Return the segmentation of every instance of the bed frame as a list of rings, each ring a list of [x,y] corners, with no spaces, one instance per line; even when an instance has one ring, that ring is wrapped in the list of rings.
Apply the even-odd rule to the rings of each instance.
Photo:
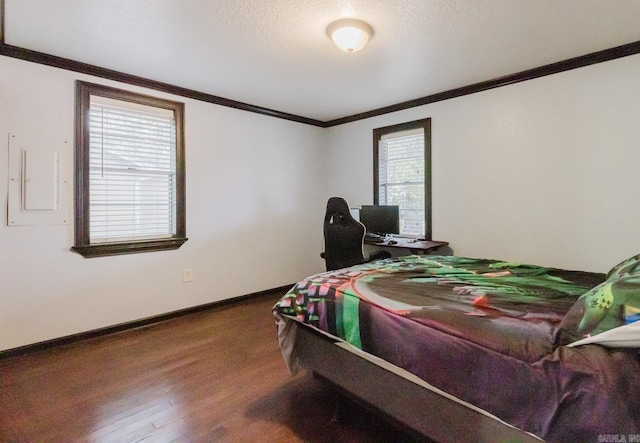
[[[503,441],[516,442],[541,442],[538,438],[505,423],[432,387],[419,385],[401,372],[390,370],[368,354],[360,355],[355,353],[342,343],[297,322],[293,322],[297,328],[294,350],[294,354],[305,368],[334,384],[339,389],[355,397],[385,416],[415,437],[424,438],[439,442],[450,441],[464,441],[487,442]]]

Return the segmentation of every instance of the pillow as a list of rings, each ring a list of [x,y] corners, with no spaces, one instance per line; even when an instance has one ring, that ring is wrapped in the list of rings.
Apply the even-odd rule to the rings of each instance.
[[[625,275],[640,272],[640,254],[638,254],[621,262],[612,268],[608,273],[605,280],[608,280],[624,276]]]
[[[574,340],[586,337],[591,337],[614,328],[632,323],[640,320],[640,270],[633,274],[627,274],[617,278],[612,278],[589,290],[576,301],[564,317],[560,324],[561,336]],[[633,266],[640,266],[639,262]]]

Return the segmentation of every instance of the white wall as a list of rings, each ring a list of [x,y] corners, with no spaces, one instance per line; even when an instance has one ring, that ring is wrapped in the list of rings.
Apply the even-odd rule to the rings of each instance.
[[[319,256],[322,241],[321,224],[325,202],[320,190],[324,172],[321,167],[324,129],[195,101],[0,56],[0,193],[2,197],[0,231],[0,350],[12,348],[290,284],[325,267]],[[61,149],[65,160],[65,167],[72,171],[74,120],[74,82],[76,78],[186,102],[187,243],[175,251],[86,259],[68,250],[73,244],[73,224],[10,227],[6,225],[8,133],[16,134],[25,146]],[[193,283],[182,283],[183,268],[193,269]],[[71,204],[73,186],[65,196]]]
[[[0,138],[14,132],[29,146],[61,147],[71,170],[73,142],[74,80],[81,79],[186,102],[187,214],[187,243],[176,251],[87,259],[69,251],[73,243],[73,225],[6,227],[7,142],[0,142],[0,193],[3,197],[0,228],[0,350],[8,349],[285,285],[323,269],[321,221],[328,196],[344,195],[353,206],[372,202],[372,132],[374,128],[426,117],[432,117],[433,203],[433,239],[450,241],[455,254],[496,258],[568,268],[606,272],[614,263],[639,252],[640,188],[640,55],[327,129],[319,128],[176,97],[0,56]],[[194,282],[182,283],[182,269],[193,268]]]
[[[372,129],[427,117],[432,117],[433,203],[433,239],[449,241],[455,255],[494,258],[575,269],[604,272],[619,261],[640,252],[640,54],[616,60],[475,94],[335,127],[328,130],[328,163],[332,173],[327,194],[345,195],[352,207],[373,202]]]

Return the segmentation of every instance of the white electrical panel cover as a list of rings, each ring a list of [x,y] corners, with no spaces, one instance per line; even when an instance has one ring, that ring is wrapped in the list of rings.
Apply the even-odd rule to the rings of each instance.
[[[15,135],[9,134],[9,176],[8,199],[8,226],[57,224],[68,224],[67,201],[69,181],[65,176],[63,165],[63,152],[59,149],[21,146]]]
[[[22,149],[23,181],[23,200],[22,209],[29,211],[57,211],[59,202],[60,156],[60,152],[56,150],[38,149]]]

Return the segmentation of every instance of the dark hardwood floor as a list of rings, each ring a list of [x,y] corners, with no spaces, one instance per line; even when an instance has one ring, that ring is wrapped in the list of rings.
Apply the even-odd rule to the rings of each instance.
[[[271,293],[254,299],[166,321],[162,323],[57,348],[0,359],[0,442],[170,442],[408,442],[412,440],[370,411],[336,394],[328,385],[306,373],[290,377],[279,353],[271,308],[281,294]],[[339,400],[344,406],[344,413],[338,422],[332,420]]]

